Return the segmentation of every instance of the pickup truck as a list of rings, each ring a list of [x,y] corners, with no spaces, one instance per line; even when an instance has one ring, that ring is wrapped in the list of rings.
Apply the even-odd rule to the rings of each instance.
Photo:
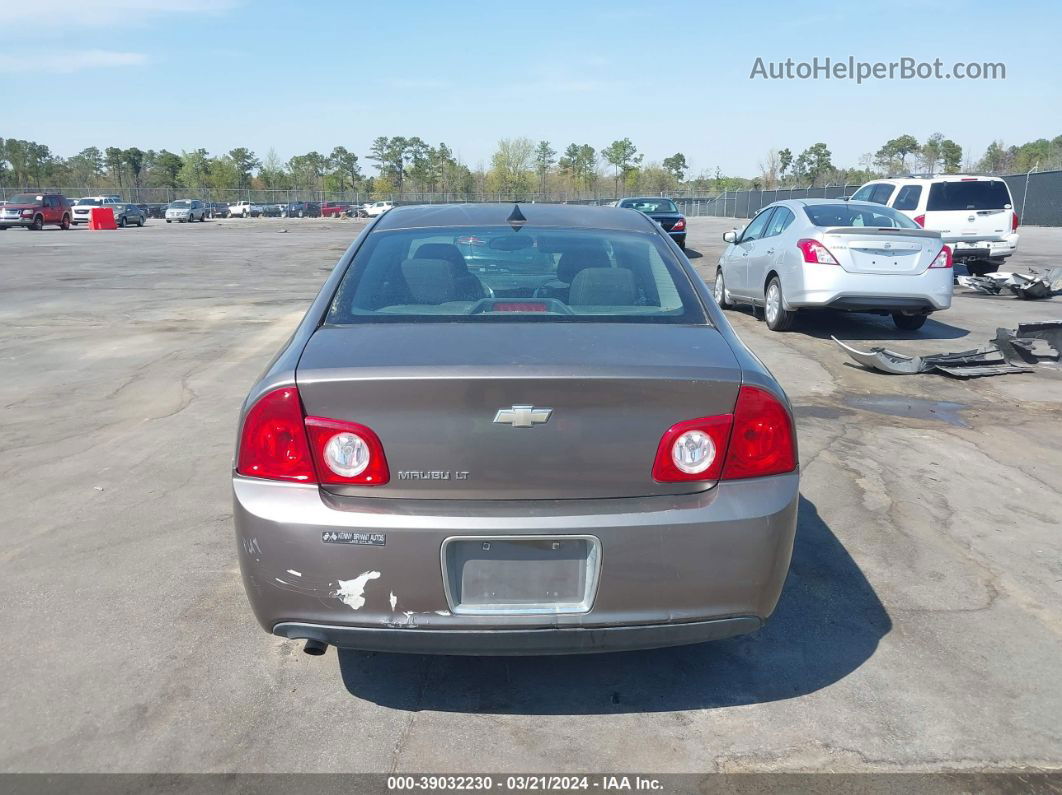
[[[390,201],[378,201],[364,204],[358,214],[367,217],[376,217],[393,208],[393,203]]]
[[[259,217],[262,213],[262,207],[249,201],[240,201],[229,205],[229,217],[240,217],[244,218],[251,217]]]
[[[349,202],[321,202],[319,215],[322,217],[339,217],[345,213],[350,213],[353,205]]]

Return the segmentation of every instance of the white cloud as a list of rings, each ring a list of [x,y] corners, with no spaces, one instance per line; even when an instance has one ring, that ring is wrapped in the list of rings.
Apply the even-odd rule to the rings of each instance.
[[[147,57],[144,53],[114,51],[93,49],[85,50],[58,51],[45,53],[37,52],[30,54],[0,54],[0,73],[24,72],[62,74],[68,74],[91,69],[135,66],[146,63]]]

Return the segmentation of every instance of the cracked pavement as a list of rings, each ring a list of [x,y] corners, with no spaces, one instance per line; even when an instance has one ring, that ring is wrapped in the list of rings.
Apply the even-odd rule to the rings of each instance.
[[[803,474],[799,529],[790,577],[772,622],[752,636],[688,648],[564,658],[437,658],[344,652],[308,658],[296,643],[262,633],[247,607],[236,564],[228,479],[238,408],[247,388],[294,326],[360,224],[325,220],[238,219],[107,232],[11,230],[0,235],[0,475],[7,495],[0,547],[0,620],[11,641],[0,753],[2,771],[435,771],[440,772],[984,770],[1062,766],[1062,496],[1062,369],[962,382],[935,375],[892,377],[859,369],[828,338],[916,353],[972,349],[1017,322],[1062,319],[1062,297],[1035,303],[958,291],[953,307],[914,332],[899,332],[886,317],[814,315],[789,333],[773,334],[747,310],[728,313],[737,331],[783,383],[796,409]],[[690,259],[710,282],[728,219],[690,219]],[[1023,228],[1020,252],[1008,269],[1059,264],[1062,229]]]

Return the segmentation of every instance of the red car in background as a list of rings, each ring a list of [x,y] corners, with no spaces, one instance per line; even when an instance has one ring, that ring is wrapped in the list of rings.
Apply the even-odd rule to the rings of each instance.
[[[39,231],[46,225],[56,225],[65,230],[70,228],[71,222],[70,204],[61,194],[49,193],[23,193],[12,196],[0,210],[0,230],[4,230],[11,226],[22,226],[34,231]]]
[[[339,217],[345,213],[349,214],[353,204],[349,202],[323,202],[320,206],[320,217]]]

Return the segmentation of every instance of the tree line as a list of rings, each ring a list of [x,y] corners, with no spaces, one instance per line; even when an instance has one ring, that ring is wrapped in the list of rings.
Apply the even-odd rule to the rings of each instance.
[[[914,135],[906,134],[887,140],[876,152],[864,154],[856,168],[837,168],[832,161],[832,154],[825,143],[815,143],[794,157],[792,149],[770,150],[760,162],[760,177],[751,179],[745,187],[768,190],[783,187],[859,184],[876,178],[902,175],[914,172],[951,174],[963,172],[994,174],[1022,173],[1032,169],[1045,170],[1062,169],[1062,134],[1051,140],[1042,138],[1019,145],[1006,146],[1001,140],[993,141],[978,160],[964,159],[963,147],[937,131],[920,143]]]
[[[137,193],[143,188],[159,188],[198,195],[245,190],[296,190],[361,193],[382,196],[411,192],[468,195],[479,193],[529,194],[534,192],[576,194],[606,189],[663,192],[684,186],[688,165],[682,152],[665,158],[660,163],[648,162],[627,137],[599,149],[587,143],[570,143],[560,152],[549,141],[514,138],[500,140],[488,164],[473,168],[461,162],[446,143],[433,145],[416,136],[381,136],[374,139],[364,159],[374,167],[376,175],[364,175],[360,157],[343,146],[335,146],[329,154],[312,151],[282,160],[272,149],[262,158],[243,146],[215,156],[201,148],[179,153],[139,148],[88,147],[68,158],[57,156],[44,143],[0,137],[0,187],[33,188],[68,186],[89,190]]]
[[[460,160],[446,143],[431,144],[416,136],[375,137],[364,159],[377,171],[372,175],[363,174],[360,156],[340,145],[326,153],[312,151],[282,160],[273,149],[263,157],[242,146],[214,156],[202,148],[177,153],[166,150],[92,146],[64,159],[46,145],[31,141],[0,137],[0,188],[64,187],[136,195],[145,187],[202,196],[253,190],[293,190],[337,193],[354,192],[380,197],[404,193],[444,193],[460,196],[489,193],[522,196],[534,194],[585,195],[656,194],[679,190],[707,191],[849,184],[916,171],[953,173],[968,170],[993,174],[1062,168],[1062,136],[1009,147],[995,140],[978,161],[964,161],[961,145],[937,132],[921,142],[908,133],[886,141],[876,152],[864,155],[856,168],[838,168],[826,142],[817,142],[795,154],[792,148],[773,149],[760,161],[758,177],[726,176],[719,167],[693,176],[682,152],[650,162],[628,136],[596,149],[591,143],[573,142],[555,149],[551,141],[516,137],[499,140],[488,164],[471,167]]]

